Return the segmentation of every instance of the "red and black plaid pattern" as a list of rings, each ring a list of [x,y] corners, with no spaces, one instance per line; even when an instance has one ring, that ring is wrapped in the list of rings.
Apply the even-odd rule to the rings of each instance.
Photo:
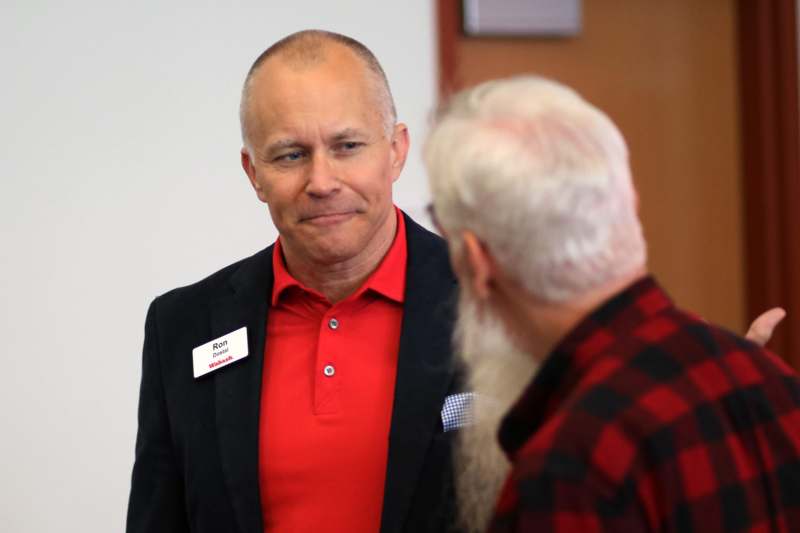
[[[501,426],[499,440],[515,465],[499,499],[491,531],[573,532],[586,533],[601,531],[757,532],[800,531],[800,382],[792,370],[774,355],[741,338],[677,309],[651,278],[642,279],[592,313],[558,345]]]

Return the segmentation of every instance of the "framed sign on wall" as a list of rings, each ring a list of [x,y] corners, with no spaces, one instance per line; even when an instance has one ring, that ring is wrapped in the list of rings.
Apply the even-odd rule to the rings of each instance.
[[[463,28],[465,35],[472,36],[523,36],[568,37],[576,35],[581,32],[581,0],[462,0]]]

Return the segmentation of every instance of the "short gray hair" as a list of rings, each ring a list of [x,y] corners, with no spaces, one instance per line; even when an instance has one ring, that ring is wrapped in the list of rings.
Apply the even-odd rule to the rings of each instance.
[[[396,109],[385,72],[374,54],[362,43],[350,37],[338,33],[321,30],[310,29],[291,34],[276,42],[259,55],[250,68],[244,82],[240,102],[240,124],[243,143],[249,149],[249,137],[251,129],[248,123],[248,111],[251,97],[250,93],[254,75],[260,66],[269,58],[278,54],[285,54],[290,61],[301,64],[312,64],[324,61],[325,44],[337,43],[348,48],[362,60],[373,81],[376,98],[386,135],[389,137],[396,122]]]
[[[453,251],[459,250],[459,230],[470,230],[485,243],[503,269],[533,295],[548,301],[561,301],[573,298],[645,266],[646,247],[638,217],[636,195],[632,184],[625,140],[608,117],[569,88],[553,81],[532,75],[487,82],[456,95],[435,122],[424,149],[437,219],[443,228],[453,237]]]

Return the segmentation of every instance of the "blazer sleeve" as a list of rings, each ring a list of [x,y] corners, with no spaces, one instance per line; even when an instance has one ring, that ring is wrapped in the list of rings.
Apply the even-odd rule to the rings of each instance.
[[[133,468],[126,529],[127,533],[142,533],[160,531],[189,532],[181,471],[177,463],[173,446],[163,385],[156,310],[158,298],[151,303],[147,313],[142,362],[142,373],[138,411],[138,429],[135,448],[135,460]]]

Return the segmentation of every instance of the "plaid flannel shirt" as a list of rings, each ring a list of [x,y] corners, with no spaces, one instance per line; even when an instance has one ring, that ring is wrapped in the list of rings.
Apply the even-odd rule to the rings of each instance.
[[[600,307],[571,331],[552,353],[500,427],[500,440],[514,467],[502,491],[490,530],[546,532],[651,531],[712,532],[755,531],[800,531],[800,382],[793,371],[774,355],[741,338],[676,309],[652,278],[644,278]]]

